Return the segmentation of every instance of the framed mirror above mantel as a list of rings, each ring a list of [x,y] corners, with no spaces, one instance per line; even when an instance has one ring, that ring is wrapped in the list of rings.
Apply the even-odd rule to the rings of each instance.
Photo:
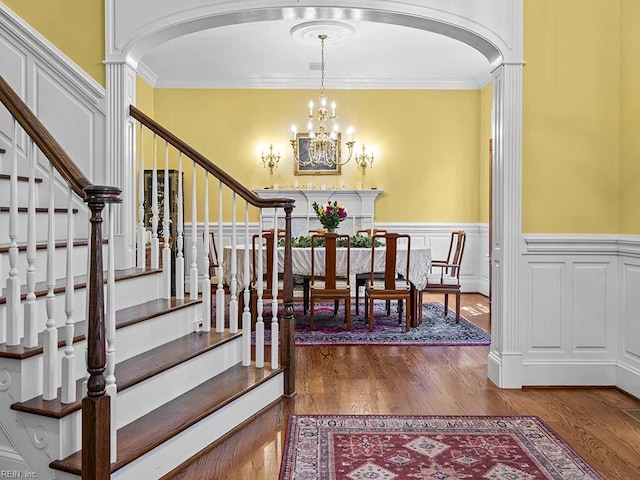
[[[374,228],[375,222],[375,200],[384,191],[377,189],[358,190],[352,189],[254,189],[255,193],[266,198],[291,198],[295,200],[295,207],[292,213],[292,236],[308,235],[309,229],[320,229],[321,225],[313,209],[313,203],[325,204],[329,201],[335,201],[347,208],[348,216],[340,225],[338,231],[342,233],[354,234],[358,229]],[[266,209],[263,216],[263,228],[274,228],[273,210]],[[279,211],[278,227],[284,227],[284,219]]]

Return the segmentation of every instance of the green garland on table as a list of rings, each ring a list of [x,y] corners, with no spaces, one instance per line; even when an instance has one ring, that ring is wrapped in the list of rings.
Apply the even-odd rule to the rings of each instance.
[[[372,244],[372,236],[355,235],[351,237],[351,248],[371,248]],[[307,248],[311,247],[311,236],[301,236],[299,237],[292,237],[292,248]],[[315,247],[323,247],[325,243],[322,237],[315,238]],[[337,242],[337,247],[346,247],[347,243],[345,238],[339,238]],[[278,246],[284,246],[284,239],[280,238],[278,241]],[[376,246],[381,246],[382,242],[378,239],[376,239]]]

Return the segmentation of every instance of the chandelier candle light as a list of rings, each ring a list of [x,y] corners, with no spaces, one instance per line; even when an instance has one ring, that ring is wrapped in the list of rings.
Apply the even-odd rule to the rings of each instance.
[[[329,110],[327,97],[325,95],[324,78],[324,42],[328,37],[326,34],[317,35],[321,42],[321,86],[319,102],[314,114],[314,101],[309,101],[308,125],[308,158],[301,159],[298,149],[296,125],[292,125],[292,137],[291,141],[295,162],[302,166],[324,166],[328,168],[346,164],[352,157],[354,144],[353,135],[353,127],[349,127],[347,133],[348,139],[346,143],[348,150],[348,159],[341,164],[338,153],[340,152],[340,133],[336,113],[336,105],[333,101]]]

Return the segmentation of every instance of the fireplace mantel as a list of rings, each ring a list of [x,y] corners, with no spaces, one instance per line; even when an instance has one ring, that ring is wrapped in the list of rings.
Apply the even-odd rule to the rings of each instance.
[[[348,216],[341,224],[338,231],[342,233],[354,234],[357,229],[373,228],[375,224],[375,199],[384,191],[376,189],[365,190],[333,189],[324,190],[312,189],[255,189],[255,193],[266,198],[291,198],[295,200],[295,207],[292,213],[292,236],[307,235],[310,229],[321,228],[320,224],[313,209],[312,203],[325,204],[329,201],[336,201],[347,208]],[[273,209],[266,209],[263,216],[263,222],[264,228],[273,228]],[[284,228],[284,218],[283,213],[279,211],[278,224],[280,228]]]

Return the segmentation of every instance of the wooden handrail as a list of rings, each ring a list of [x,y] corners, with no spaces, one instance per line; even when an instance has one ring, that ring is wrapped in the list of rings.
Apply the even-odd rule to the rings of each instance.
[[[130,107],[130,115],[139,122],[194,161],[204,169],[220,180],[228,187],[239,195],[250,204],[256,207],[263,208],[271,208],[284,207],[294,204],[295,200],[288,198],[263,198],[253,192],[240,183],[219,167],[211,162],[202,154],[154,120],[132,105]]]
[[[86,195],[84,191],[91,183],[39,120],[4,79],[0,75],[0,100],[11,114],[18,122],[23,130],[31,137],[38,147],[73,190],[80,198],[84,199]]]
[[[90,269],[89,276],[87,352],[87,369],[90,375],[88,381],[88,394],[82,401],[82,452],[83,458],[82,479],[105,480],[110,479],[110,397],[106,395],[104,370],[106,366],[105,325],[103,273],[102,232],[102,214],[105,204],[122,202],[121,189],[115,187],[93,185],[66,153],[41,122],[4,79],[0,75],[0,100],[10,113],[72,189],[88,206],[91,211]]]

